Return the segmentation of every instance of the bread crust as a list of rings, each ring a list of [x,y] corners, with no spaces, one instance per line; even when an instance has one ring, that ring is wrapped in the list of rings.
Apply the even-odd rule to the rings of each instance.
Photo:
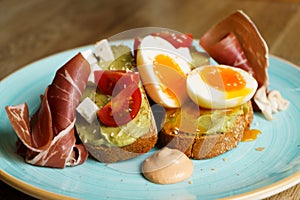
[[[112,146],[102,145],[98,146],[87,143],[84,144],[86,148],[90,154],[92,156],[97,160],[101,162],[108,163],[116,162],[133,158],[145,153],[146,153],[154,147],[158,139],[157,129],[153,115],[151,115],[151,123],[148,132],[147,132],[142,136],[137,139],[132,144],[121,147],[116,146]]]
[[[251,101],[248,102],[249,108],[248,113],[238,115],[236,119],[235,124],[231,130],[227,132],[219,132],[214,134],[206,135],[198,135],[191,133],[180,131],[175,134],[172,132],[166,132],[166,129],[162,128],[159,137],[159,146],[166,146],[170,148],[174,148],[179,150],[185,153],[189,157],[195,159],[206,159],[210,158],[215,157],[228,151],[236,147],[241,140],[246,129],[249,128],[253,118],[253,110],[252,106]]]

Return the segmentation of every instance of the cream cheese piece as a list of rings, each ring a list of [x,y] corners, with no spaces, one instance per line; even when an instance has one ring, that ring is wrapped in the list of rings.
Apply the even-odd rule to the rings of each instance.
[[[185,154],[180,151],[176,149],[172,149],[165,147],[163,148],[147,158],[142,165],[142,172],[145,178],[154,183],[163,184],[171,184],[183,181],[190,177],[193,174],[194,166],[192,162]]]
[[[79,114],[89,123],[91,124],[92,122],[96,120],[96,113],[98,110],[99,109],[97,105],[88,97],[86,97],[78,106],[76,109]]]

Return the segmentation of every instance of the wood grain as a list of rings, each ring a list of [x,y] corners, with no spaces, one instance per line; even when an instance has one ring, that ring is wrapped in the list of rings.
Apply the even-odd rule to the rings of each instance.
[[[93,43],[99,39],[109,37],[126,30],[141,27],[163,27],[177,30],[181,32],[192,33],[196,39],[203,35],[205,31],[217,22],[235,10],[240,9],[247,13],[257,26],[269,46],[270,53],[283,58],[300,66],[300,4],[298,0],[229,0],[225,1],[213,0],[206,1],[202,0],[171,0],[167,1],[155,0],[150,1],[142,0],[137,1],[127,0],[120,1],[116,0],[88,0],[84,1],[76,0],[29,0],[21,2],[17,0],[0,0],[0,80],[17,70],[30,63],[49,55],[72,48]],[[28,200],[33,198],[17,191],[2,182],[0,182],[0,199],[24,199]],[[268,200],[291,199],[300,199],[300,184],[267,199]]]

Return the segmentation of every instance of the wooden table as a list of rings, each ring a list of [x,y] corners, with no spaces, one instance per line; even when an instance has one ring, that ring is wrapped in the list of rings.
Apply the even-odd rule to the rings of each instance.
[[[128,0],[119,1],[115,0],[88,0],[84,1],[76,0],[29,0],[25,1],[11,0],[1,0],[0,5],[0,80],[27,64],[51,54],[72,48],[93,43],[102,38],[109,37],[123,31],[139,27],[164,27],[187,33],[193,33],[194,38],[198,38],[214,24],[235,10],[240,9],[246,12],[255,23],[269,46],[270,53],[300,65],[300,3],[296,0],[228,0],[224,1],[216,0],[205,1],[201,0],[170,0],[166,1],[156,0],[149,1],[143,0],[136,1]],[[18,191],[0,181],[0,199],[31,199],[33,198]],[[269,200],[290,199],[300,199],[300,183],[292,188],[268,198]]]

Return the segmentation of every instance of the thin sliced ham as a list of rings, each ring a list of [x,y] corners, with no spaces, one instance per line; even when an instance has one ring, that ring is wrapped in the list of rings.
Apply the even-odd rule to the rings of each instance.
[[[231,32],[223,38],[217,43],[209,47],[208,46],[209,50],[211,56],[219,63],[226,64],[224,65],[229,65],[243,69],[253,75],[254,75],[254,72],[248,61],[236,36],[233,32]]]
[[[268,86],[268,79],[267,68],[269,64],[268,59],[268,49],[267,45],[260,34],[253,22],[249,18],[246,14],[241,11],[237,11],[232,14],[206,32],[200,39],[200,44],[207,52],[210,55],[218,62],[221,64],[227,64],[234,65],[234,63],[241,63],[241,61],[233,58],[243,58],[245,64],[247,61],[249,66],[245,67],[247,71],[251,73],[258,82],[259,87],[263,85]],[[232,50],[241,55],[231,54]],[[223,52],[221,56],[219,52]],[[240,44],[236,44],[237,41]]]
[[[38,110],[30,120],[29,116],[28,107],[26,103],[15,106],[7,106],[6,111],[13,127],[19,139],[18,146],[18,153],[25,156],[25,162],[35,165],[58,168],[63,168],[67,166],[74,166],[82,163],[88,158],[88,153],[82,144],[77,144],[76,141],[74,126],[75,122],[75,109],[79,103],[90,73],[90,68],[89,64],[80,53],[79,53],[58,70],[51,85],[48,86],[44,94],[41,98],[41,103]]]
[[[207,52],[212,58],[220,64],[224,64],[229,65],[243,69],[249,72],[258,82],[258,89],[253,99],[256,106],[263,113],[267,119],[272,120],[272,113],[288,108],[288,102],[282,98],[278,91],[276,93],[276,98],[268,98],[270,91],[268,90],[269,80],[267,70],[269,64],[268,49],[267,45],[254,24],[245,13],[241,11],[237,11],[232,14],[219,23],[214,26],[205,33],[200,39],[199,43]]]

